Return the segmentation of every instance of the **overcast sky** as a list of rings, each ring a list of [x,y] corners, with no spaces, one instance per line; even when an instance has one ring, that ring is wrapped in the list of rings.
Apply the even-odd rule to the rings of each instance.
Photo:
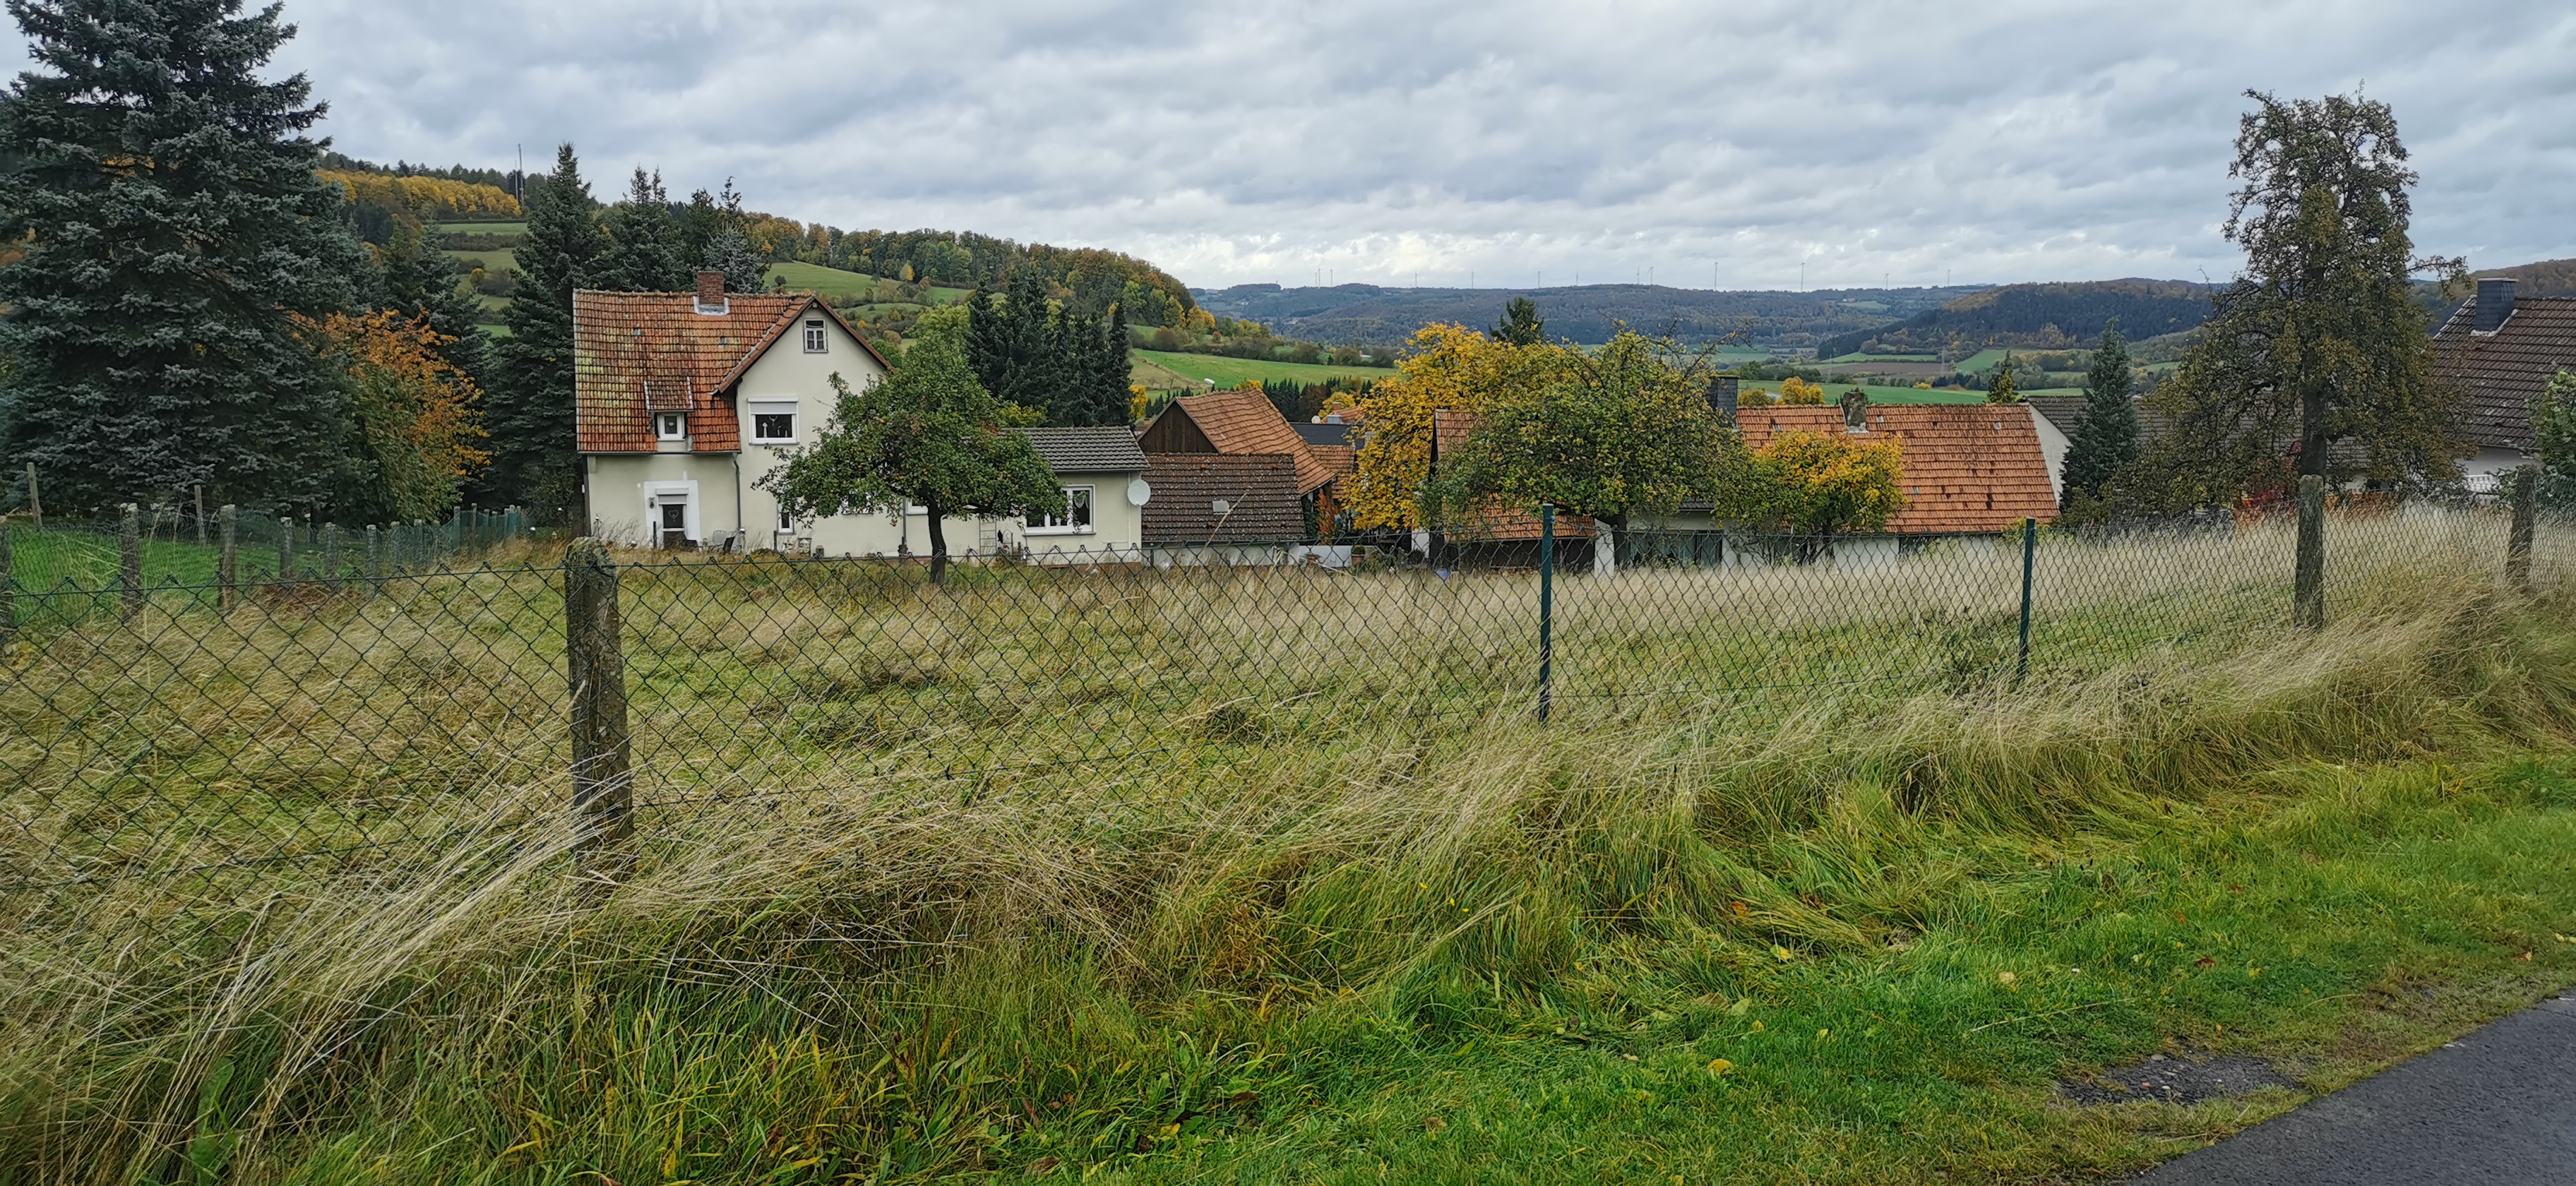
[[[2228,274],[2237,258],[2220,238],[2232,138],[2246,87],[2302,96],[2360,88],[2393,104],[2422,179],[2415,201],[2418,246],[2487,267],[2576,254],[2576,6],[2560,3],[2209,0],[1691,3],[997,3],[584,0],[288,0],[300,33],[278,65],[307,72],[333,109],[325,130],[353,156],[509,166],[518,144],[541,169],[559,140],[577,144],[596,192],[610,197],[634,165],[660,166],[676,193],[735,177],[755,209],[850,229],[936,227],[1133,252],[1202,287],[1253,281],[1525,285],[1641,279],[1701,287],[1792,288],[1810,287]]]

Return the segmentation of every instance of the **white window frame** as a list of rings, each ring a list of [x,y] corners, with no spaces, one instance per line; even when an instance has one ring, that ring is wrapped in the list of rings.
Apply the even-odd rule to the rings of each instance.
[[[687,417],[686,412],[663,410],[653,412],[655,436],[658,441],[679,441],[687,439]]]
[[[659,545],[661,528],[660,503],[665,494],[683,498],[684,536],[693,544],[704,542],[701,520],[703,505],[699,483],[694,480],[679,481],[651,481],[639,483],[639,492],[642,496],[645,526],[644,540],[647,546]]]
[[[824,322],[819,319],[805,321],[803,329],[803,344],[804,352],[810,354],[822,354],[828,352],[828,332]]]
[[[1095,533],[1098,509],[1098,492],[1096,486],[1087,484],[1061,487],[1068,502],[1068,518],[1072,513],[1074,499],[1077,492],[1081,493],[1085,522],[1055,522],[1053,516],[1042,513],[1033,514],[1026,523],[1025,534],[1039,536],[1064,535],[1089,535]]]
[[[801,429],[801,409],[796,401],[791,399],[746,399],[744,403],[744,411],[749,423],[750,443],[762,445],[793,445],[798,443]],[[760,419],[763,415],[786,415],[790,417],[790,433],[784,437],[761,436]]]

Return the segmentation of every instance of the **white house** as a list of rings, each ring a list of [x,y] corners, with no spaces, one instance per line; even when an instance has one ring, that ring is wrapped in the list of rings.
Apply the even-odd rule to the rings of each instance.
[[[697,293],[575,292],[574,305],[576,423],[591,534],[637,547],[759,549],[855,556],[928,554],[929,532],[922,508],[873,508],[814,519],[791,519],[757,482],[828,425],[835,407],[834,375],[856,390],[884,378],[889,364],[812,293],[724,293],[720,273],[700,272]],[[1141,543],[1144,459],[1127,428],[1025,430],[1068,486],[1068,515],[1040,523],[950,518],[942,526],[952,556],[990,555],[1003,550],[1133,549]]]

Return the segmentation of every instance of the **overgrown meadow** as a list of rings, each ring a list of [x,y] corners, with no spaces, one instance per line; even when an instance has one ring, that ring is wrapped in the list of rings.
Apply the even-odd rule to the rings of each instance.
[[[0,1161],[19,1182],[838,1181],[999,1173],[1154,1179],[1892,1180],[2061,1177],[2138,1165],[2292,1101],[2290,1092],[2198,1107],[2073,1108],[2052,1083],[2158,1049],[2261,1049],[2326,1087],[2567,978],[2576,664],[2563,584],[2576,535],[2544,531],[2533,592],[2502,586],[2503,524],[2488,513],[2413,509],[2334,522],[2328,629],[2288,631],[2289,527],[2274,522],[2037,543],[2026,673],[2018,540],[1946,540],[1889,560],[1556,575],[1546,722],[1539,722],[1537,576],[1419,569],[964,567],[933,588],[910,566],[632,557],[620,601],[636,775],[634,866],[618,885],[584,876],[570,853],[561,590],[547,556],[504,554],[484,573],[262,589],[228,613],[194,590],[156,592],[131,619],[99,597],[22,634],[0,689],[10,864],[0,1038]]]

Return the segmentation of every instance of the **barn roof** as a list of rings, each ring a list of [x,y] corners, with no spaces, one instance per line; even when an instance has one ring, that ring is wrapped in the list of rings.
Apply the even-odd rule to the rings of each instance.
[[[1786,433],[1828,434],[1866,441],[1895,440],[1903,450],[1901,487],[1908,503],[1885,527],[1890,533],[1979,533],[2001,531],[2027,517],[2049,522],[2057,510],[2048,468],[2028,409],[2009,405],[1876,405],[1867,407],[1867,432],[1848,430],[1842,410],[1831,406],[1748,407],[1739,410],[1738,421],[1747,447],[1759,449]]]

